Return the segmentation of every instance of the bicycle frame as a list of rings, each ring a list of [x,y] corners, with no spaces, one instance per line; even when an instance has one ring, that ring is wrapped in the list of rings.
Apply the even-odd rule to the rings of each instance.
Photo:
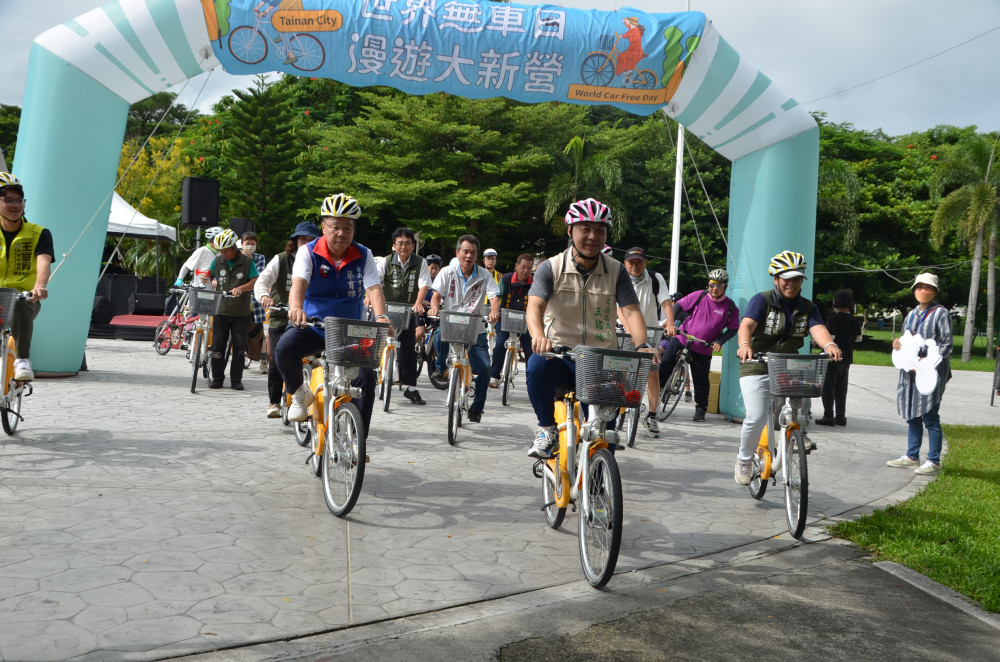
[[[801,426],[798,421],[798,415],[802,405],[803,398],[783,398],[771,396],[771,418],[762,433],[758,448],[763,449],[764,457],[764,466],[761,472],[761,480],[772,480],[773,484],[777,485],[777,473],[782,471],[782,485],[786,484],[790,479],[788,473],[783,470],[787,458],[785,457],[786,443],[777,443],[777,454],[770,452],[775,440],[783,440],[793,430],[802,430]],[[786,399],[789,405],[791,420],[785,420],[784,407]],[[772,429],[771,422],[774,418],[774,414],[778,414],[780,426],[776,429]]]
[[[544,461],[542,471],[558,486],[555,504],[561,509],[578,500],[582,489],[584,507],[589,507],[589,474],[587,470],[589,459],[596,450],[617,443],[617,431],[607,429],[607,425],[617,412],[617,407],[598,406],[594,419],[582,424],[580,417],[580,404],[575,398],[575,394],[571,392],[555,403],[555,418],[559,433],[559,450],[556,456]],[[568,411],[573,411],[571,426]]]
[[[460,394],[459,401],[463,406],[472,382],[472,370],[467,345],[459,343],[449,343],[450,345],[447,363],[450,372],[451,368],[456,367],[459,369],[461,381],[459,382]],[[460,346],[461,350],[455,350],[456,346]]]
[[[330,364],[323,353],[318,360],[319,364],[313,368],[310,379],[309,388],[315,397],[310,409],[310,414],[315,426],[315,449],[312,455],[307,459],[307,463],[314,458],[321,458],[326,442],[326,427],[331,422],[326,419],[326,403],[333,397],[334,407],[334,413],[342,404],[361,398],[361,388],[351,386],[346,369],[338,365]]]

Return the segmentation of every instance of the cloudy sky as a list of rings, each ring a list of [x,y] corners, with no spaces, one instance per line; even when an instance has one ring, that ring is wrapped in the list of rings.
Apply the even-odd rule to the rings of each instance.
[[[975,125],[982,131],[1000,130],[1000,67],[995,66],[1000,54],[1000,3],[996,0],[964,0],[952,3],[927,0],[691,0],[691,9],[704,12],[731,45],[809,110],[827,112],[829,120],[896,135],[928,129],[940,124]],[[0,92],[0,103],[21,105],[31,40],[46,29],[104,4],[103,0],[0,0],[0,24],[5,29],[2,48],[5,73]],[[684,11],[685,0],[565,0],[557,5],[612,10],[631,6],[650,12]],[[248,87],[250,77],[232,77],[219,70],[208,76],[209,83],[196,105],[204,112],[229,89]],[[179,100],[192,106],[203,79],[193,79]]]

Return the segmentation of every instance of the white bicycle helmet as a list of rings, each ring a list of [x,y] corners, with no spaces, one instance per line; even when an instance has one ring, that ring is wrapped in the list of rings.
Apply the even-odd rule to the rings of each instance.
[[[612,226],[612,216],[610,208],[606,205],[592,198],[578,201],[571,204],[565,216],[565,221],[566,225],[570,225],[580,222],[586,222],[601,223]]]
[[[218,250],[235,247],[237,243],[237,235],[231,230],[227,229],[220,232],[213,240],[213,246]]]
[[[205,232],[206,240],[210,241],[212,240],[223,231],[223,228],[216,226],[208,228]]]
[[[728,283],[729,279],[728,273],[723,269],[715,269],[710,271],[708,275],[708,280],[720,283]]]
[[[320,213],[322,217],[350,218],[357,221],[361,215],[361,210],[357,200],[343,193],[339,193],[328,197],[322,202]]]
[[[781,276],[786,278],[790,278],[798,276],[805,276],[804,272],[807,265],[804,256],[800,253],[786,250],[774,256],[771,260],[768,271],[771,276]]]

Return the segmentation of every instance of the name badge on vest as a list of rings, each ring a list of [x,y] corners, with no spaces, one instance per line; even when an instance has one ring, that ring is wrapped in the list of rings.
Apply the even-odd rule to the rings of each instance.
[[[238,279],[242,279],[243,278],[243,274],[242,272],[238,272],[234,274],[234,278]]]
[[[220,270],[220,278],[226,278],[227,274],[227,271],[223,269],[224,270]]]

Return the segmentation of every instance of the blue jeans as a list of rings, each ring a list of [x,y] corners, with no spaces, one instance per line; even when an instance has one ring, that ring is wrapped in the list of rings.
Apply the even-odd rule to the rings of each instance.
[[[478,335],[476,344],[468,347],[469,356],[471,368],[474,374],[475,394],[469,409],[470,412],[482,412],[486,401],[490,375],[490,364],[487,335],[485,331]],[[449,343],[439,342],[438,357],[447,357],[449,350]],[[435,338],[436,344],[441,339]]]
[[[432,342],[436,354],[435,359],[435,367],[437,372],[445,373],[447,366],[446,364],[448,352],[448,347],[446,343],[442,343],[440,337],[440,328],[436,328],[434,332]]]
[[[939,465],[943,441],[943,433],[941,428],[939,411],[940,403],[937,403],[932,409],[920,416],[908,420],[908,448],[906,456],[918,461],[922,440],[923,427],[927,429],[928,435],[928,447],[927,460]]]

